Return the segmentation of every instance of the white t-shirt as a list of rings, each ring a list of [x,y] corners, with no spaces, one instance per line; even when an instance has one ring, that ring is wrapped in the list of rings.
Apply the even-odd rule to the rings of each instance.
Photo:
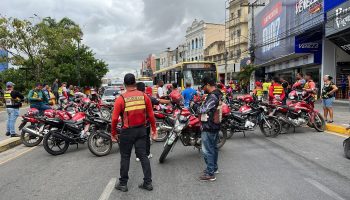
[[[164,95],[164,91],[162,87],[158,87],[158,91],[157,92],[159,97],[165,96]]]

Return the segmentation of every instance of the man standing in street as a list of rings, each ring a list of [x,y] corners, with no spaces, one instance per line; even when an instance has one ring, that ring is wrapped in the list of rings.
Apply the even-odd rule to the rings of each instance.
[[[54,84],[53,82],[52,88],[53,94],[54,94],[56,98],[56,102],[58,102],[59,98],[58,91],[59,87],[58,83],[58,79],[55,79]]]
[[[196,95],[196,90],[191,87],[191,83],[190,82],[186,82],[186,89],[182,91],[182,95],[184,99],[184,105],[187,109],[188,108],[191,100],[193,99],[194,95]]]
[[[161,79],[158,83],[157,94],[157,98],[160,98],[164,96],[164,88],[163,90],[164,83]]]
[[[148,118],[152,131],[152,139],[157,138],[156,125],[151,101],[146,94],[136,89],[136,80],[134,74],[129,73],[124,76],[124,84],[126,88],[126,92],[120,95],[115,102],[112,118],[112,141],[115,142],[119,139],[119,143],[121,156],[120,169],[120,177],[119,182],[115,187],[116,189],[124,192],[128,191],[127,183],[128,181],[128,174],[130,162],[130,158],[133,146],[134,146],[137,157],[140,159],[143,171],[144,177],[143,183],[139,185],[139,188],[144,189],[149,191],[153,190],[151,175],[152,177],[150,162],[147,156],[146,149],[147,132],[146,127]],[[118,136],[117,134],[117,127],[119,116],[121,116],[122,124],[122,129]]]
[[[269,100],[272,104],[273,100],[275,100],[283,102],[283,101],[285,98],[285,92],[283,86],[282,86],[278,77],[274,77],[276,78],[273,78],[272,84],[269,89]]]
[[[308,99],[308,103],[313,107],[314,107],[314,102],[316,101],[317,95],[316,97],[317,91],[316,86],[315,82],[314,82],[312,77],[312,73],[308,72],[310,73],[306,73],[305,78],[306,82],[304,86],[303,91],[304,91],[311,95],[310,96]]]
[[[24,98],[24,96],[20,93],[19,92],[14,90],[14,83],[10,82],[6,82],[6,91],[4,92],[4,96],[7,113],[8,113],[7,128],[6,136],[16,137],[20,136],[16,134],[15,130],[15,126],[16,120],[19,115],[19,109],[22,105],[21,102]]]
[[[269,89],[271,85],[271,82],[269,80],[265,80],[267,81],[264,81],[262,86],[263,86],[264,99],[266,100],[268,98],[269,94]]]
[[[220,110],[222,94],[221,91],[216,88],[216,84],[214,79],[210,77],[206,77],[203,79],[203,83],[202,87],[206,94],[208,94],[205,101],[202,106],[199,107],[200,119],[202,124],[201,126],[202,132],[201,136],[202,142],[202,149],[203,155],[206,165],[203,175],[198,178],[202,181],[215,181],[216,179],[215,174],[218,173],[218,163],[217,165],[218,157],[218,153],[217,142],[219,137],[219,133],[221,120],[221,114]]]

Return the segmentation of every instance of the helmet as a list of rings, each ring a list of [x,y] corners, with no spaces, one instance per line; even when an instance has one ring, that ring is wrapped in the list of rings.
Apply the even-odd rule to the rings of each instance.
[[[253,97],[250,95],[244,95],[243,97],[243,101],[246,103],[250,103],[254,101]]]
[[[258,82],[255,82],[256,87],[257,86],[261,86],[262,85],[261,82],[257,81]]]
[[[167,90],[171,90],[172,88],[172,84],[167,84],[166,87]]]
[[[146,94],[150,96],[152,96],[152,88],[151,87],[147,87],[145,91]]]
[[[296,91],[294,90],[290,92],[288,96],[288,98],[292,100],[297,99],[298,95]]]
[[[174,92],[171,92],[169,96],[172,102],[175,103],[179,104],[182,100],[182,97],[180,93],[176,90],[172,91]]]
[[[39,110],[35,108],[30,108],[27,113],[29,116],[34,116],[39,114]]]
[[[88,104],[92,101],[88,98],[82,98],[82,103],[84,104]]]

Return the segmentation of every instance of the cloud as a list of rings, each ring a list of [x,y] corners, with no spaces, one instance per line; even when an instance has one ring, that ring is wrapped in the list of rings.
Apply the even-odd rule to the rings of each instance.
[[[95,52],[97,57],[106,61],[109,65],[110,71],[108,76],[118,76],[127,72],[135,72],[136,69],[140,69],[142,60],[150,53],[158,53],[169,47],[175,48],[179,44],[184,41],[185,32],[187,27],[191,24],[194,19],[204,20],[208,22],[224,23],[225,13],[225,0],[115,0],[33,0],[29,1],[25,0],[2,0],[2,5],[0,8],[1,15],[23,18],[34,17],[33,20],[40,20],[32,15],[36,14],[40,17],[46,17],[48,16],[59,19],[63,17],[68,17],[77,22],[82,28],[84,32],[83,43],[91,47]]]

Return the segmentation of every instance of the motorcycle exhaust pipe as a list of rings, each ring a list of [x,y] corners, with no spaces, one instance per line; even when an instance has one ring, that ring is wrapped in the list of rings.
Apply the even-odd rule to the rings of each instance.
[[[171,131],[173,128],[169,126],[163,125],[157,128],[159,129],[156,131]]]
[[[38,136],[38,137],[42,137],[42,136],[38,131],[31,129],[27,127],[26,127],[22,129],[23,132],[28,133],[31,135]]]
[[[60,139],[71,143],[73,143],[77,142],[73,139],[63,134],[56,132],[54,134],[53,132],[53,136]]]

